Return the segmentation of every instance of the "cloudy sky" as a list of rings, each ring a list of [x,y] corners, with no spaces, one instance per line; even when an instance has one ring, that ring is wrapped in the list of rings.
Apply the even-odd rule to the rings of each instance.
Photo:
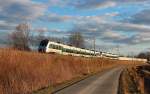
[[[68,37],[71,32],[82,32],[85,39],[87,45],[92,45],[92,41],[94,36],[96,39],[96,48],[104,51],[108,51],[112,52],[117,53],[117,47],[119,47],[120,53],[127,55],[133,53],[138,53],[142,51],[149,50],[150,48],[150,0],[0,0],[0,45],[2,45],[6,42],[3,42],[7,35],[11,32],[15,30],[15,26],[21,23],[26,23],[24,22],[30,23],[34,32],[41,31],[45,31],[46,36],[59,37]]]

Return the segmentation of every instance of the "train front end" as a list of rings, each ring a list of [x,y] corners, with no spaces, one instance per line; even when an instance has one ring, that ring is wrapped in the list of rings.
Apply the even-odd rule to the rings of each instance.
[[[49,40],[45,39],[46,40],[42,40],[40,43],[38,50],[40,52],[45,53],[46,51]]]

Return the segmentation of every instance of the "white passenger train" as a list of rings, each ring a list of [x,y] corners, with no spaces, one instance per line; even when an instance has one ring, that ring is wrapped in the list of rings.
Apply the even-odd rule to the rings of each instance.
[[[113,55],[115,54],[100,52],[91,50],[80,48],[71,46],[60,43],[50,41],[46,39],[47,40],[42,40],[39,46],[38,52],[39,50],[39,52],[50,53],[54,53],[66,55],[78,56],[91,57],[104,57],[114,59],[118,59],[118,55]]]
[[[112,59],[125,60],[129,60],[140,61],[147,62],[147,60],[145,59],[134,58],[126,57],[121,57],[118,55],[110,53],[104,52],[95,51],[81,48],[71,46],[60,43],[50,41],[46,39],[44,41],[43,39],[40,43],[38,51],[41,52],[45,53],[60,54],[67,55],[76,56],[91,57],[100,57]]]

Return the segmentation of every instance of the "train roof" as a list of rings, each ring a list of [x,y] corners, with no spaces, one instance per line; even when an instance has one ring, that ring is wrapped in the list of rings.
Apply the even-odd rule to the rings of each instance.
[[[78,48],[84,50],[88,50],[90,49],[81,48],[70,45],[65,44],[63,43],[50,41],[50,40],[49,40],[46,39],[41,41],[45,41],[45,40],[48,41],[51,43],[58,44],[71,47],[76,48]],[[94,50],[89,50],[92,51]]]

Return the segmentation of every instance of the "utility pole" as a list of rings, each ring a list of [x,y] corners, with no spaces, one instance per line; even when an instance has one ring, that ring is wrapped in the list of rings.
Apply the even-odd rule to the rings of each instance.
[[[99,49],[99,54],[101,51],[99,47]]]
[[[120,56],[120,52],[119,45],[116,46],[116,47],[118,55]]]
[[[132,62],[134,65],[134,56],[133,52],[131,52]]]
[[[63,37],[62,42],[64,44],[66,44],[64,35]]]
[[[93,40],[94,52],[94,57],[95,55],[95,48],[96,50],[95,43],[95,36]]]

